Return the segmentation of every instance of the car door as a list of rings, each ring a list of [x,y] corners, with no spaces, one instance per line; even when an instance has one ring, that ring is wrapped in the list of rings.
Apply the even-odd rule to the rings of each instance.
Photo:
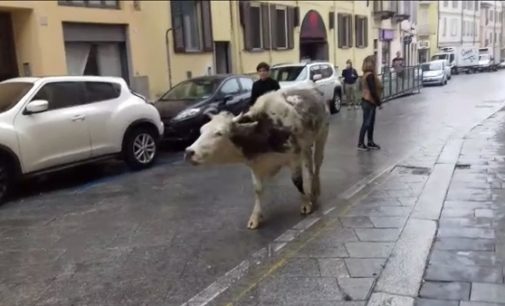
[[[241,100],[239,108],[240,108],[239,113],[243,111],[245,112],[249,109],[250,103],[251,94],[254,81],[250,78],[244,77],[240,77],[239,80],[241,87]]]
[[[96,157],[114,153],[117,153],[119,148],[117,147],[118,141],[116,132],[119,123],[115,121],[114,115],[118,108],[120,101],[121,89],[121,85],[116,83],[110,82],[87,81],[83,83],[86,96],[83,106],[86,110],[92,147],[92,156]]]
[[[234,114],[238,114],[240,111],[241,102],[243,102],[243,98],[240,94],[241,89],[238,81],[236,77],[228,79],[224,82],[219,92],[218,96],[218,100],[227,99],[223,107],[225,111],[226,110]]]
[[[311,65],[309,69],[310,71],[309,77],[311,81],[313,81],[315,75],[321,75],[322,78],[322,73],[320,65]],[[322,79],[319,80],[314,82],[315,87],[324,95],[324,82],[322,83],[320,82]]]
[[[81,105],[84,99],[83,83],[77,82],[51,82],[42,86],[31,100],[47,100],[49,105],[48,110],[40,113],[27,114],[23,111],[17,115],[14,122],[17,133],[23,165],[27,172],[32,172],[91,158],[91,141],[86,119],[85,106]]]
[[[332,76],[333,75],[333,71],[329,65],[323,64],[321,65],[320,66],[320,73],[322,77],[320,80],[316,81],[316,83],[320,89],[324,94],[325,100],[331,100],[333,97],[334,84]]]

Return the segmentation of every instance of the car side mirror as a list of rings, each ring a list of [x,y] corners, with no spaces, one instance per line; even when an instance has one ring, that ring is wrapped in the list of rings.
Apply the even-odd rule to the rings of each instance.
[[[33,100],[27,105],[25,110],[25,114],[31,114],[40,113],[48,110],[49,106],[49,104],[47,100]]]
[[[315,82],[322,79],[322,75],[320,74],[314,74],[312,78],[313,81]]]
[[[229,101],[233,99],[233,95],[228,94],[223,96],[219,99],[219,104],[222,106],[226,104]]]

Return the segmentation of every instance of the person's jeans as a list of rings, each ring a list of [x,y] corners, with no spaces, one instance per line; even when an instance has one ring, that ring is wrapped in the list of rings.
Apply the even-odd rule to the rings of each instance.
[[[363,121],[360,132],[359,137],[359,144],[364,144],[365,133],[367,133],[368,143],[374,143],[373,137],[375,121],[376,111],[376,106],[373,104],[363,99],[362,100],[361,104],[363,112]]]
[[[346,102],[347,106],[352,106],[357,105],[356,96],[357,87],[357,83],[351,84],[344,83],[344,90]]]

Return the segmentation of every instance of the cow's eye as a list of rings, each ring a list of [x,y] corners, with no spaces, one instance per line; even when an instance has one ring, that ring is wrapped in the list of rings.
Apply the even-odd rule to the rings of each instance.
[[[223,136],[222,132],[218,131],[214,134],[219,137]]]

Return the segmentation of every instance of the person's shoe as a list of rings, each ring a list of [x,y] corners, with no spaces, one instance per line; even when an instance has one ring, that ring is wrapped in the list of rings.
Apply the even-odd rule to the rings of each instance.
[[[380,150],[381,148],[380,146],[373,142],[369,142],[368,144],[368,148],[372,150]]]
[[[358,147],[358,151],[369,151],[370,149],[364,144],[359,144]]]

